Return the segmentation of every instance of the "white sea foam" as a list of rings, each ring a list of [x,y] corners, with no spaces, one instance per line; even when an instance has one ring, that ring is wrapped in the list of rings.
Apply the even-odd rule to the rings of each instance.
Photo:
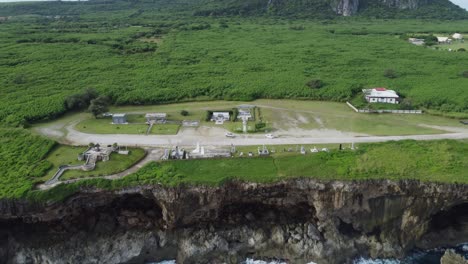
[[[276,261],[266,262],[268,261],[258,260],[248,259],[243,263],[248,264],[287,264],[286,262]]]
[[[392,259],[367,259],[360,257],[362,258],[357,259],[353,261],[353,264],[398,264],[402,263],[398,260]]]
[[[464,244],[461,246],[461,250],[464,252],[468,252],[468,244]]]

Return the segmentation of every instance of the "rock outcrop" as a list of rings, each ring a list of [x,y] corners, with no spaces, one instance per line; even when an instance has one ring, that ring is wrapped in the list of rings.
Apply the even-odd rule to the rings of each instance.
[[[359,0],[340,0],[336,1],[331,1],[331,6],[334,12],[339,15],[345,16],[349,16],[353,15],[357,13],[359,9],[359,4],[360,4]]]
[[[458,254],[452,250],[447,250],[441,259],[441,264],[468,264],[468,260],[463,257],[463,256]]]
[[[415,181],[364,181],[360,182],[320,181],[309,179],[298,179],[269,184],[246,183],[232,182],[219,187],[181,187],[143,186],[117,191],[107,191],[87,189],[62,202],[46,204],[36,204],[23,201],[1,201],[0,206],[0,263],[139,263],[169,259],[177,259],[179,263],[238,263],[246,257],[265,258],[283,258],[292,263],[304,263],[312,261],[319,263],[349,263],[356,255],[366,255],[372,257],[401,257],[414,247],[427,248],[456,245],[468,237],[468,185],[451,184],[422,183]]]

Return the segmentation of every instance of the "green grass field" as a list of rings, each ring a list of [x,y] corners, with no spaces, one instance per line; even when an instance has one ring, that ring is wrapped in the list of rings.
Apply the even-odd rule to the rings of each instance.
[[[155,124],[152,128],[150,132],[150,134],[159,135],[175,135],[178,133],[180,126],[179,124]]]
[[[31,192],[30,197],[35,199],[60,200],[74,193],[82,187],[96,187],[104,189],[119,189],[124,187],[151,184],[162,184],[167,186],[188,185],[219,185],[231,180],[237,180],[253,182],[271,182],[293,178],[300,178],[304,177],[327,181],[332,180],[342,180],[346,181],[357,180],[384,179],[397,180],[413,180],[448,183],[468,183],[468,161],[465,154],[468,150],[468,141],[457,141],[443,140],[441,141],[406,141],[366,144],[360,144],[359,149],[354,151],[350,150],[325,152],[303,155],[278,155],[266,157],[214,159],[156,162],[150,163],[135,173],[114,181],[100,179],[90,180],[84,180],[73,184],[59,186],[46,192]]]
[[[332,129],[347,132],[351,132],[382,136],[393,135],[430,134],[445,133],[441,130],[426,126],[445,126],[462,128],[463,126],[455,119],[425,114],[420,115],[374,114],[354,113],[346,104],[342,103],[301,100],[274,100],[262,99],[248,103],[257,105],[261,112],[262,118],[267,124],[267,129],[271,131],[297,129],[309,130],[314,129]],[[187,120],[201,120],[201,125],[220,127],[204,120],[207,110],[218,109],[231,109],[245,102],[217,101],[208,101],[206,102],[197,102],[151,106],[134,106],[112,107],[111,111],[115,112],[134,113],[128,115],[132,118],[143,115],[136,113],[157,112],[167,112],[170,120],[178,121]],[[145,134],[147,125],[111,125],[109,119],[94,119],[88,114],[75,114],[78,120],[85,119],[75,126],[81,132],[90,133]],[[175,134],[178,130],[178,125],[166,124],[161,126],[159,134]],[[226,122],[223,127],[233,132],[237,132],[242,126],[242,122]],[[61,126],[73,122],[73,116],[67,115],[63,120]],[[50,127],[60,127],[60,123],[58,120],[50,123]],[[47,123],[40,123],[32,128],[42,128],[47,127]],[[180,115],[181,110],[189,110],[189,116]],[[249,122],[249,127],[254,128],[254,122]],[[152,130],[154,134],[158,125]]]
[[[111,124],[112,120],[108,119],[98,119],[90,118],[80,122],[80,123],[75,126],[77,130],[85,133],[108,134],[140,134],[144,135],[148,129],[148,125],[144,124]]]
[[[65,172],[61,178],[63,180],[75,178],[88,177],[103,176],[118,173],[127,169],[145,156],[145,150],[131,147],[129,155],[121,155],[116,153],[112,153],[109,161],[103,162],[99,161],[96,165],[96,168],[92,171],[70,170]],[[77,159],[78,155],[88,148],[80,146],[75,147],[71,146],[61,145],[54,148],[51,153],[45,159],[53,165],[45,176],[41,177],[40,181],[46,181],[52,177],[61,165],[79,165],[85,163]]]

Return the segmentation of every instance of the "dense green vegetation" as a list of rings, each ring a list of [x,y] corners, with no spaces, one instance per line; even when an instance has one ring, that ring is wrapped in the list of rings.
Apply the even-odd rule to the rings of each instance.
[[[45,158],[53,148],[54,142],[32,135],[26,131],[5,127],[21,127],[43,119],[53,119],[66,112],[87,109],[95,98],[105,98],[115,105],[146,105],[172,102],[221,99],[228,100],[250,100],[258,98],[292,98],[341,101],[355,99],[362,88],[382,86],[397,90],[404,98],[406,106],[413,108],[426,108],[433,113],[444,114],[454,112],[459,117],[468,114],[468,77],[468,52],[449,52],[411,45],[404,41],[404,35],[467,32],[468,20],[451,21],[402,19],[389,21],[369,17],[422,17],[460,19],[467,15],[440,0],[415,12],[394,10],[371,4],[360,12],[365,18],[344,18],[333,16],[325,1],[310,1],[311,6],[301,6],[299,1],[276,1],[277,5],[265,10],[263,1],[222,1],[157,0],[152,1],[119,1],[55,2],[0,4],[0,73],[0,94],[3,99],[0,103],[0,160],[3,170],[0,176],[0,197],[15,198],[60,199],[86,185],[111,188],[147,183],[180,184],[218,184],[225,180],[235,179],[266,181],[299,176],[341,179],[364,179],[377,177],[466,182],[467,165],[463,157],[468,145],[450,141],[431,143],[389,143],[361,148],[359,152],[322,153],[316,156],[284,157],[245,160],[195,161],[152,164],[132,176],[116,181],[93,180],[59,187],[44,193],[32,190],[33,185],[54,165]],[[107,108],[95,100],[92,109],[102,112]],[[339,129],[349,125],[334,117],[329,122],[340,123]],[[362,121],[358,126],[362,130],[374,124]],[[214,174],[222,170],[231,171],[221,178]],[[305,15],[313,10],[318,14],[314,19]],[[391,156],[387,164],[383,156],[387,151]]]
[[[32,135],[27,131],[20,129],[10,129],[0,128],[0,166],[2,169],[0,175],[0,198],[17,198],[24,197],[33,188],[33,184],[36,180],[44,175],[52,166],[50,162],[44,159],[47,154],[55,145],[53,141],[45,139],[41,137]]]
[[[166,186],[189,185],[218,185],[230,180],[235,180],[259,182],[269,182],[299,177],[309,177],[321,180],[357,180],[380,179],[403,180],[407,179],[451,183],[468,183],[468,161],[465,154],[468,150],[468,142],[452,141],[445,140],[428,142],[407,141],[367,144],[361,144],[356,151],[347,150],[341,151],[322,152],[314,154],[303,155],[284,153],[270,157],[260,158],[210,159],[202,160],[170,161],[149,164],[137,172],[122,179],[113,181],[103,180],[88,180],[65,186],[60,186],[44,193],[33,192],[32,195],[38,199],[50,199],[59,200],[84,187],[95,187],[105,189],[117,189],[125,187],[139,185],[162,184]]]
[[[0,93],[4,99],[0,104],[0,120],[12,126],[19,126],[42,119],[52,119],[71,109],[68,99],[71,95],[81,94],[88,88],[95,88],[101,96],[109,96],[113,104],[124,105],[157,104],[177,101],[218,99],[249,100],[257,98],[298,98],[341,101],[351,99],[362,87],[385,86],[397,90],[415,107],[445,112],[467,112],[468,80],[461,75],[468,67],[468,52],[444,52],[410,45],[396,36],[414,33],[455,32],[466,32],[468,21],[442,22],[438,21],[396,20],[391,21],[354,18],[336,18],[332,20],[292,20],[284,16],[256,17],[195,17],[185,1],[127,2],[122,1],[112,2],[93,1],[78,3],[54,3],[2,4],[0,14],[13,16],[0,24],[0,70],[2,74]],[[387,78],[384,74],[390,67],[397,78]],[[205,8],[215,4],[197,6]]]

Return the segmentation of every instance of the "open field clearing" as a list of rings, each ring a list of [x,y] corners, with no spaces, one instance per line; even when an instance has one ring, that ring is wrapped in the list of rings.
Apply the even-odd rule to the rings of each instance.
[[[356,113],[343,103],[285,100],[269,100],[263,99],[247,103],[257,106],[260,110],[262,120],[267,124],[270,131],[280,136],[302,137],[315,134],[334,135],[341,133],[350,136],[389,136],[435,134],[453,132],[453,129],[467,129],[455,119],[424,114],[420,115],[406,114],[374,114]],[[159,112],[167,113],[169,121],[195,120],[200,121],[200,128],[187,128],[183,127],[179,129],[179,125],[171,124],[156,124],[152,129],[150,135],[173,135],[179,132],[183,136],[210,136],[214,134],[222,137],[224,133],[215,129],[235,131],[242,126],[241,122],[227,122],[223,125],[216,125],[212,122],[205,121],[207,110],[231,110],[244,102],[208,101],[165,105],[128,107],[112,107],[110,112],[127,113],[129,117],[129,123],[133,120],[134,124],[111,124],[111,119],[93,119],[90,114],[79,113],[66,116],[53,122],[40,124],[33,126],[34,130],[58,139],[66,139],[66,135],[72,130],[90,134],[137,134],[144,135],[149,125],[144,124],[144,113]],[[188,111],[188,116],[183,116],[179,113],[183,110]],[[249,122],[250,127],[254,126],[254,122]],[[210,128],[214,130],[208,134],[207,132]]]

